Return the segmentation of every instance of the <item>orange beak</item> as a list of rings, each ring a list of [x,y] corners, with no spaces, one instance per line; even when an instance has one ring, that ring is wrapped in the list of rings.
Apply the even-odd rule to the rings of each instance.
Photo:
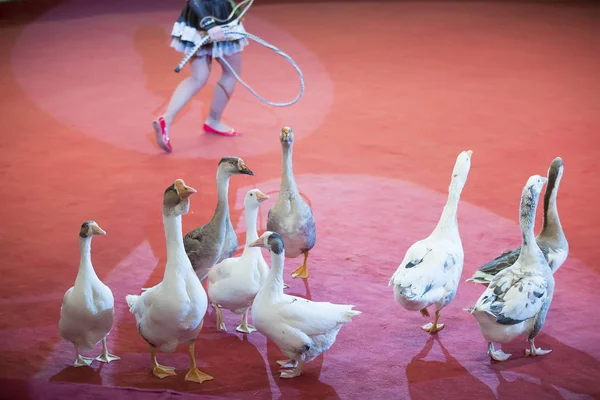
[[[96,224],[93,224],[91,228],[92,228],[92,230],[93,234],[102,235],[106,235],[106,232]]]
[[[182,198],[186,198],[193,194],[197,192],[197,190],[191,187],[186,185],[184,181],[181,179],[177,179],[175,182],[175,187],[179,196]]]
[[[249,247],[261,247],[263,246],[261,238],[258,239],[249,245]]]
[[[267,195],[263,193],[259,190],[258,189],[256,193],[257,199],[258,200],[260,204],[261,203],[269,199],[270,197]]]

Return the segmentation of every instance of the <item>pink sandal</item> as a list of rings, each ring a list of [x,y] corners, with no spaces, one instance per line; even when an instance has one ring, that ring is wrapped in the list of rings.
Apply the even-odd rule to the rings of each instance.
[[[159,147],[169,153],[173,152],[172,151],[172,147],[168,135],[164,118],[162,116],[153,121],[153,125],[155,133],[156,142]]]
[[[241,134],[232,129],[229,132],[219,131],[211,127],[205,123],[203,127],[204,131],[207,133],[211,133],[223,136],[230,137],[238,136]]]

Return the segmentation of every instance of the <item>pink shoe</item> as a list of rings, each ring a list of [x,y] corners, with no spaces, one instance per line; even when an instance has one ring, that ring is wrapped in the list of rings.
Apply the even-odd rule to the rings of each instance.
[[[211,133],[223,136],[232,137],[242,135],[233,129],[232,128],[229,132],[219,131],[211,127],[205,123],[203,127],[204,131],[207,133]]]
[[[155,136],[157,144],[159,147],[169,153],[173,152],[172,151],[172,147],[167,133],[166,124],[164,119],[162,116],[153,121],[153,125],[155,132]]]

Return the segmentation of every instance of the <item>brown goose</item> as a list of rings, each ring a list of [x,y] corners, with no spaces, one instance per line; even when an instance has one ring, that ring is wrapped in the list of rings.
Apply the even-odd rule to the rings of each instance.
[[[544,210],[543,227],[540,233],[536,238],[536,242],[542,251],[553,273],[555,273],[563,264],[568,257],[569,247],[562,228],[559,217],[556,203],[558,190],[563,173],[564,165],[561,158],[557,157],[552,162],[549,168],[547,176],[548,182],[544,197]],[[514,264],[519,257],[521,246],[513,250],[505,252],[493,260],[480,267],[468,281],[472,281],[477,283],[481,283],[487,286],[493,277],[501,271]]]
[[[209,269],[217,263],[232,256],[238,245],[237,237],[231,222],[228,201],[228,195],[229,181],[232,175],[242,174],[249,175],[254,175],[241,158],[237,157],[223,157],[218,164],[216,181],[217,179],[218,202],[214,215],[210,222],[191,231],[185,235],[184,240],[185,249],[196,273],[201,281],[206,279]]]

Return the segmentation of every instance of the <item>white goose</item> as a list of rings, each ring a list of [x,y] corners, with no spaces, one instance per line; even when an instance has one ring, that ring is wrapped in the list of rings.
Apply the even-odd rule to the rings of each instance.
[[[442,309],[450,303],[456,294],[463,267],[464,254],[459,232],[457,218],[457,209],[461,193],[467,179],[471,163],[472,150],[461,152],[458,156],[453,170],[448,199],[436,228],[428,237],[413,244],[408,250],[403,260],[389,281],[389,285],[394,287],[394,296],[396,301],[406,309],[412,311],[420,311],[423,316],[429,317],[428,307],[434,305],[436,310],[434,321],[420,327],[425,331],[433,334],[443,329],[445,324],[438,324],[439,315]]]
[[[220,307],[227,309],[237,314],[243,314],[242,320],[236,330],[245,333],[250,333],[256,330],[253,326],[249,325],[247,320],[249,308],[258,292],[266,279],[269,269],[262,255],[260,248],[248,247],[252,243],[258,239],[257,226],[256,228],[259,205],[270,197],[257,189],[248,190],[244,200],[246,233],[246,244],[241,256],[226,259],[209,270],[208,275],[209,284],[208,289],[208,295],[217,315],[217,329],[227,332]]]
[[[153,374],[159,378],[175,375],[175,368],[158,364],[156,357],[156,349],[169,353],[174,351],[179,344],[187,342],[191,364],[185,380],[201,383],[214,378],[198,370],[194,353],[195,341],[202,327],[208,304],[207,295],[194,271],[184,248],[182,232],[182,215],[189,211],[189,197],[197,190],[185,185],[184,180],[178,179],[164,192],[163,209],[163,220],[167,246],[167,260],[163,280],[157,285],[146,290],[140,295],[126,295],[126,301],[135,317],[139,333],[150,345]]]
[[[545,320],[554,293],[554,281],[553,274],[534,236],[534,227],[537,204],[541,190],[547,179],[538,175],[529,178],[523,190],[520,208],[520,223],[522,234],[522,244],[518,259],[513,265],[499,272],[491,281],[489,285],[473,307],[465,311],[474,315],[484,337],[488,342],[488,353],[493,360],[504,361],[512,355],[494,349],[494,343],[508,343],[520,336],[527,336],[530,347],[524,353],[529,356],[545,355],[551,351],[535,347],[534,340],[544,326]]]
[[[114,320],[114,299],[111,290],[96,276],[91,260],[91,243],[93,235],[103,235],[107,234],[93,221],[86,221],[81,226],[79,234],[80,250],[80,262],[79,269],[74,286],[67,290],[64,296],[60,314],[59,327],[59,335],[64,339],[73,343],[76,355],[74,367],[89,366],[94,359],[82,356],[79,349],[92,350],[101,340],[103,347],[102,354],[95,359],[107,363],[121,358],[109,353],[106,344],[106,338],[112,329]]]
[[[278,233],[267,231],[260,238],[249,246],[254,247],[264,247],[270,250],[272,261],[271,269],[263,286],[255,298],[252,307],[253,322],[257,330],[275,343],[288,360],[278,361],[283,370],[280,375],[281,378],[292,378],[302,374],[304,364],[311,361],[332,346],[341,328],[355,316],[360,315],[360,311],[353,310],[354,305],[342,305],[325,302],[315,302],[302,298],[288,295],[283,292],[283,275],[285,251],[283,239]]]

